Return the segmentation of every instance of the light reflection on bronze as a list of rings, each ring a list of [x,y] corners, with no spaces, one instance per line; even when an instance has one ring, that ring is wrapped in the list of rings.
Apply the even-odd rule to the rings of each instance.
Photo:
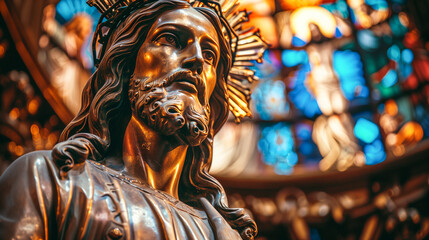
[[[179,199],[178,190],[180,175],[182,171],[188,145],[183,145],[175,143],[173,138],[171,139],[161,136],[143,123],[141,123],[133,116],[124,135],[124,151],[123,155],[124,167],[124,173],[142,182],[147,182],[152,188],[164,191]],[[157,147],[146,149],[139,147],[144,143],[148,143]]]

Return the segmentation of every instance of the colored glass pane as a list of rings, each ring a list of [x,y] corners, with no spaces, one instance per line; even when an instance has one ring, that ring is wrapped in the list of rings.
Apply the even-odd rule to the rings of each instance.
[[[262,156],[264,163],[268,165],[273,166],[276,173],[279,174],[290,174],[298,161],[298,157],[294,149],[294,143],[291,129],[289,124],[283,123],[276,123],[278,124],[263,126],[261,128],[261,135],[260,139],[258,143],[258,149]]]
[[[356,98],[367,98],[369,95],[369,90],[365,83],[363,72],[363,66],[358,53],[348,50],[344,51],[335,51],[333,57],[333,67],[338,76],[344,96],[350,101]]]
[[[91,20],[92,24],[92,31],[94,32],[100,17],[100,14],[95,7],[90,7],[85,1],[73,0],[60,0],[56,6],[56,13],[55,18],[60,24],[65,25],[72,25],[77,16],[82,16]],[[86,67],[89,69],[93,67],[92,58],[92,54],[90,46],[90,40],[89,36],[85,41],[81,50],[81,53],[85,62]],[[75,25],[79,24],[76,20]]]
[[[310,66],[308,63],[300,66],[294,75],[289,84],[289,88],[293,89],[289,93],[289,97],[294,104],[296,108],[300,110],[304,115],[308,117],[312,117],[316,115],[321,114],[321,112],[316,99],[311,89],[309,89],[306,81],[307,75],[311,70]]]
[[[319,162],[322,157],[321,156],[318,149],[317,145],[313,142],[312,138],[313,130],[312,122],[301,122],[295,125],[294,126],[295,134],[297,141],[298,154],[299,154],[305,164],[310,164],[314,165],[314,164]]]
[[[355,122],[356,122],[353,130],[354,134],[359,141],[359,145],[362,147],[365,158],[365,164],[370,165],[377,164],[384,161],[386,157],[386,154],[384,150],[384,146],[381,140],[381,135],[378,126],[372,120],[372,114],[369,112],[365,112],[354,115]]]
[[[95,7],[90,7],[85,1],[73,0],[60,0],[56,6],[56,19],[59,23],[63,24],[71,20],[75,15],[80,14],[86,14],[90,16],[93,21],[93,25],[94,31],[97,24],[100,14]]]
[[[264,120],[272,120],[276,118],[276,117],[280,118],[286,115],[289,111],[289,105],[286,101],[285,90],[285,84],[281,81],[263,81],[257,86],[252,94],[252,98],[254,100],[256,111],[260,118]]]

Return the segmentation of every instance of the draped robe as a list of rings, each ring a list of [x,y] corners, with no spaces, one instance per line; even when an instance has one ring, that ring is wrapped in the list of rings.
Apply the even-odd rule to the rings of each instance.
[[[200,207],[192,207],[161,191],[154,189],[143,183],[135,182],[120,173],[93,161],[88,160],[69,171],[65,177],[61,177],[57,168],[53,162],[50,151],[37,151],[25,155],[16,160],[3,174],[0,178],[0,236],[5,239],[155,239],[241,239],[237,231],[233,230],[230,226],[210,203],[204,198],[198,199]]]

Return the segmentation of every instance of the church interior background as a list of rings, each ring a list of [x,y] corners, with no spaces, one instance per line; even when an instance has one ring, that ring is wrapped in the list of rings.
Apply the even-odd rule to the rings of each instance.
[[[243,207],[253,216],[259,227],[258,239],[429,239],[429,174],[427,157],[429,153],[429,6],[428,0],[241,0],[241,7],[252,12],[251,23],[259,28],[262,36],[270,45],[262,64],[256,63],[259,80],[252,85],[252,106],[253,118],[244,120],[238,126],[231,117],[215,139],[214,158],[211,171],[225,187],[231,206]],[[79,110],[81,90],[94,69],[90,47],[91,37],[100,15],[82,0],[0,0],[0,89],[1,93],[0,132],[0,175],[13,160],[29,151],[51,149],[56,143],[61,131]]]

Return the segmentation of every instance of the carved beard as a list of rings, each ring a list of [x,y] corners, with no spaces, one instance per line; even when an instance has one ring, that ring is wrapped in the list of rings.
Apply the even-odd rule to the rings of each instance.
[[[175,135],[180,140],[189,145],[194,146],[200,145],[207,137],[209,130],[209,115],[210,109],[209,105],[203,106],[192,95],[181,92],[167,92],[164,87],[174,80],[170,77],[162,81],[155,81],[147,85],[145,79],[136,79],[132,77],[130,80],[129,91],[129,97],[133,113],[146,123],[152,129],[166,136]]]

